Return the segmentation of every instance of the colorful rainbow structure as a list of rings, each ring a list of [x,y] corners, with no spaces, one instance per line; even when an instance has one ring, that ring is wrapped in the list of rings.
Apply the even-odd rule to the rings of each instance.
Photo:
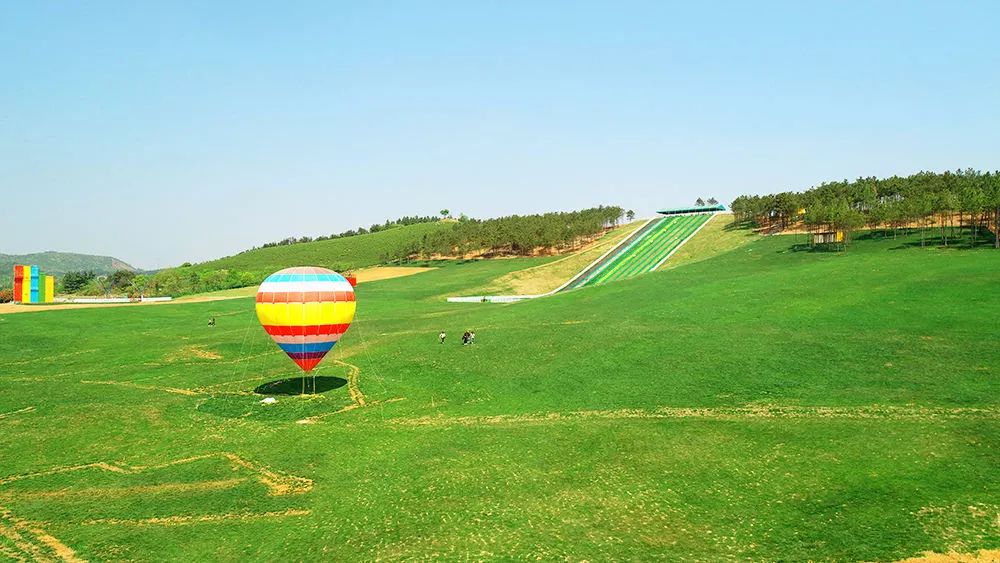
[[[21,303],[52,303],[54,299],[55,277],[48,275],[41,275],[37,265],[24,265],[14,264],[14,302]]]

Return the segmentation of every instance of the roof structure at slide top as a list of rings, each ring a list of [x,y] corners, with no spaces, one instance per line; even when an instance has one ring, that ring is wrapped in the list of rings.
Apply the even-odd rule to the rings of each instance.
[[[656,213],[667,216],[694,213],[705,213],[725,211],[726,210],[725,206],[721,204],[711,205],[687,207],[675,208],[670,208],[658,211]]]

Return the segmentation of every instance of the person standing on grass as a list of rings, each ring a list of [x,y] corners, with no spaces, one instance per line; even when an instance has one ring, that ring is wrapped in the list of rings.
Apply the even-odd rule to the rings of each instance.
[[[439,334],[439,340],[440,344],[443,344],[445,341],[446,337],[446,333],[443,331],[442,330]]]
[[[462,337],[463,346],[468,345],[469,343],[470,336],[470,332],[469,331],[465,331]]]
[[[469,343],[472,344],[476,343],[475,342],[475,333],[474,331],[470,331],[469,339]]]

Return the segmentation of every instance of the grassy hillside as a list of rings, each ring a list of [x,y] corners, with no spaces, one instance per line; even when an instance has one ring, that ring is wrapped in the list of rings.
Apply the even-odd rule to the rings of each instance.
[[[114,257],[61,252],[48,251],[38,253],[19,255],[0,254],[0,279],[8,280],[12,278],[13,264],[26,264],[39,265],[40,269],[48,274],[60,275],[70,271],[83,271],[92,270],[99,273],[111,273],[119,269],[137,271],[134,267]]]
[[[608,231],[596,241],[584,249],[537,266],[512,272],[492,281],[484,288],[470,290],[473,294],[496,295],[533,295],[545,293],[561,286],[588,265],[629,235],[644,222],[639,221],[617,227]]]
[[[11,452],[0,466],[0,531],[29,520],[19,545],[0,532],[0,548],[51,551],[53,538],[87,560],[450,559],[889,560],[928,552],[1000,547],[1000,471],[995,461],[1000,442],[1000,298],[995,290],[1000,257],[995,251],[913,248],[914,239],[857,241],[847,253],[796,252],[787,237],[769,237],[682,268],[514,305],[452,305],[440,299],[541,262],[522,259],[453,264],[416,276],[367,284],[358,288],[358,320],[318,371],[321,395],[276,395],[278,404],[261,406],[255,388],[298,390],[294,367],[255,324],[252,299],[151,307],[62,311],[0,316],[0,327],[22,337],[0,340],[0,451]],[[468,327],[477,330],[477,345],[462,348],[456,338]],[[439,329],[450,333],[446,345],[436,343]],[[214,330],[204,325],[211,314],[219,320]]]
[[[233,256],[193,265],[195,271],[207,271],[225,269],[252,273],[263,277],[279,269],[296,265],[309,265],[340,269],[360,268],[381,263],[386,254],[395,254],[398,249],[407,247],[420,241],[425,234],[443,229],[453,228],[453,223],[424,223],[399,227],[371,234],[252,250]]]

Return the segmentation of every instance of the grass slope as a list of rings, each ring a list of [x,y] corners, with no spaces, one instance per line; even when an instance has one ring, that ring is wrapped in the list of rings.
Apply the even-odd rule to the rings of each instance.
[[[194,265],[193,270],[204,271],[224,269],[253,273],[261,276],[265,276],[279,269],[297,265],[309,265],[340,269],[360,268],[380,264],[386,254],[408,246],[413,242],[421,240],[425,234],[441,229],[452,228],[452,223],[441,222],[437,223],[423,223],[395,228],[371,234],[252,250],[233,256]]]
[[[761,237],[746,229],[739,229],[732,226],[733,217],[731,213],[720,213],[714,215],[704,227],[661,266],[661,270],[671,269],[681,265],[706,259],[735,249]]]
[[[539,262],[531,259],[474,262],[358,287],[359,319],[319,370],[320,396],[279,396],[277,405],[261,406],[255,387],[298,389],[291,364],[256,326],[251,299],[163,307],[68,311],[0,317],[0,354],[0,449],[0,518],[9,524],[27,521],[87,559],[281,560],[426,558],[889,560],[928,551],[967,551],[1000,545],[1000,471],[995,461],[1000,435],[998,252],[912,248],[914,239],[859,241],[846,254],[794,252],[787,237],[770,237],[683,268],[515,305],[450,305],[440,299]],[[478,331],[475,347],[458,346],[457,335],[468,327]],[[26,541],[44,552],[52,547],[25,532]],[[439,329],[451,335],[444,346],[435,342]],[[0,548],[19,549],[7,534]],[[204,325],[209,314],[219,319],[214,330]]]

